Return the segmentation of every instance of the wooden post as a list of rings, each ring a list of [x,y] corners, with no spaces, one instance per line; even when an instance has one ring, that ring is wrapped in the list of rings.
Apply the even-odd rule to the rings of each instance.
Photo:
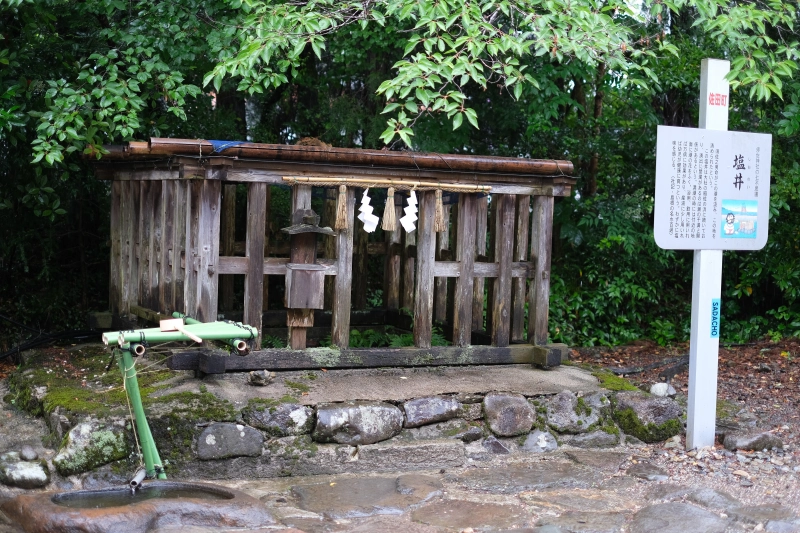
[[[516,229],[514,243],[514,253],[513,260],[518,263],[527,261],[529,248],[528,244],[530,221],[530,195],[517,195],[516,200]],[[513,278],[512,287],[512,306],[511,341],[524,341],[525,312],[526,290],[527,277]]]
[[[219,240],[221,193],[221,182],[217,180],[203,180],[202,194],[199,217],[199,237],[198,248],[200,252],[198,270],[198,320],[206,322],[216,320],[218,312],[218,281],[217,266],[219,254]]]
[[[347,229],[340,230],[336,239],[337,249],[337,273],[335,281],[332,314],[332,329],[331,336],[332,344],[341,348],[347,348],[349,343],[350,309],[351,300],[354,220],[355,202],[354,188],[347,187],[347,208],[348,218]]]
[[[198,247],[199,233],[199,206],[201,202],[203,183],[198,180],[191,180],[187,182],[186,201],[186,224],[185,255],[184,259],[185,267],[184,290],[184,313],[198,320],[198,301],[197,294],[199,254]]]
[[[130,216],[129,223],[130,229],[129,262],[129,276],[127,285],[129,289],[128,299],[124,309],[126,313],[130,313],[130,306],[139,304],[139,280],[140,224],[139,226],[140,213],[141,181],[130,181]]]
[[[121,247],[123,246],[121,230],[122,217],[121,208],[122,183],[119,181],[113,181],[111,185],[110,230],[110,242],[111,246],[110,255],[109,296],[109,308],[113,316],[118,315],[122,305],[121,299],[123,278],[122,277],[122,260]]]
[[[323,212],[321,218],[321,225],[335,228],[336,208],[336,203],[338,195],[338,188],[329,187],[325,189],[326,193],[326,198]],[[328,311],[332,310],[335,290],[335,276],[326,276],[324,283],[325,288],[324,303],[324,309]],[[322,236],[322,258],[335,259],[336,257],[337,237],[333,236]]]
[[[163,182],[159,180],[151,183],[148,200],[151,220],[148,255],[149,283],[148,289],[149,293],[149,297],[146,303],[147,307],[154,310],[161,311],[160,306],[160,278],[159,280],[160,269],[159,262],[162,239],[161,233],[162,229],[162,188]]]
[[[186,182],[178,181],[171,181],[174,187],[173,216],[173,234],[170,255],[173,288],[172,292],[172,310],[185,310],[184,280],[186,270],[182,263],[186,255],[187,229],[187,195],[188,188]]]
[[[139,266],[138,273],[139,297],[136,303],[143,307],[152,308],[150,300],[151,295],[150,284],[150,254],[152,219],[152,207],[150,193],[152,182],[148,180],[140,182],[139,213],[138,221],[139,231],[139,243],[138,254]]]
[[[236,184],[225,184],[222,188],[223,194],[221,216],[221,231],[220,256],[230,257],[234,255],[235,234]],[[234,280],[233,275],[221,275],[219,280],[220,288],[220,306],[222,310],[228,312],[233,309],[234,301]],[[250,215],[248,210],[248,223]]]
[[[535,261],[534,275],[530,284],[528,301],[529,305],[528,342],[539,345],[547,344],[548,338],[549,294],[551,259],[552,233],[554,198],[550,196],[535,196],[533,204],[533,216],[531,232],[531,260]]]
[[[262,336],[263,288],[264,280],[264,249],[266,214],[265,207],[269,185],[265,183],[248,183],[247,206],[246,256],[248,261],[247,273],[245,277],[245,295],[243,321],[257,329],[258,333],[255,343],[255,349],[260,349]]]
[[[514,245],[515,211],[514,195],[495,195],[496,204],[495,215],[495,260],[498,265],[498,276],[494,281],[492,308],[492,345],[500,347],[509,346],[510,340],[512,292],[512,264]]]
[[[352,309],[357,310],[362,310],[367,308],[368,264],[368,248],[369,234],[363,230],[363,223],[360,221],[355,223],[356,225],[354,237],[355,241],[354,245],[353,268],[353,288]],[[360,206],[360,198],[363,193],[363,189],[356,194],[356,198]]]
[[[460,193],[459,198],[456,237],[456,261],[460,261],[460,276],[455,280],[453,326],[453,344],[457,346],[466,346],[471,344],[472,318],[473,308],[474,272],[476,228],[477,195],[470,193]]]
[[[264,208],[265,227],[264,248],[263,255],[265,259],[269,256],[271,232],[270,229],[271,201],[271,186],[267,183],[266,194],[266,200]],[[263,283],[262,298],[263,305],[262,310],[268,310],[269,298],[269,275],[264,275]],[[261,330],[259,328],[259,334],[261,334]]]
[[[404,232],[401,226],[397,231],[402,231],[403,235],[402,279],[401,290],[401,306],[409,311],[414,308],[415,273],[416,241],[418,229],[412,233]],[[399,221],[398,217],[398,226],[400,226]]]
[[[435,192],[427,191],[420,194],[419,217],[417,231],[416,286],[414,309],[414,346],[426,348],[431,346],[433,311],[433,295],[436,234],[433,230],[433,226],[435,211]]]
[[[400,306],[401,264],[400,248],[403,230],[398,221],[396,231],[385,232],[387,248],[384,271],[384,301],[385,307],[389,310],[398,311]],[[393,204],[387,204],[385,209],[394,209],[397,221],[401,218],[402,208]]]
[[[476,218],[476,256],[485,256],[486,252],[488,209],[488,195],[477,199]],[[484,328],[484,296],[485,282],[484,278],[478,278],[474,280],[473,292],[472,325],[472,331],[482,331]]]
[[[313,309],[287,309],[287,320],[289,343],[291,349],[299,350],[306,348],[306,336],[308,328],[313,327]],[[290,235],[290,263],[312,264],[316,262],[316,233],[304,233]],[[311,209],[312,186],[308,185],[293,185],[292,190],[292,198],[290,215],[292,224],[302,224],[303,211]]]
[[[441,322],[445,322],[447,318],[447,298],[448,278],[445,277],[435,278],[434,301],[434,320]],[[450,225],[450,204],[443,206],[445,222],[446,220],[447,230],[435,234],[436,236],[436,260],[444,260],[443,253],[449,251],[450,247],[449,241]]]
[[[159,311],[165,314],[170,315],[174,309],[173,304],[173,281],[170,256],[174,241],[174,202],[175,180],[166,180],[162,182],[159,232],[160,236],[158,255],[159,275]]]
[[[497,263],[497,226],[498,204],[500,200],[500,195],[494,194],[490,196],[488,212],[488,241],[487,258],[489,263]],[[487,281],[486,294],[485,331],[490,334],[494,331],[493,324],[494,317],[492,305],[495,300],[495,285],[494,280]]]

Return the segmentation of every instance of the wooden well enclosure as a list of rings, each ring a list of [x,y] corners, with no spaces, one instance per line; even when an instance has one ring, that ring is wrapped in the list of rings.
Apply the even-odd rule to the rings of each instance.
[[[531,362],[535,345],[547,344],[550,265],[554,196],[568,196],[574,183],[572,163],[563,161],[241,143],[222,147],[207,140],[156,139],[112,147],[95,168],[99,178],[112,180],[110,306],[117,319],[148,318],[179,311],[203,321],[216,320],[219,314],[245,322],[264,332],[283,327],[291,348],[260,349],[261,338],[255,339],[252,353],[241,358],[195,353],[173,358],[173,368],[199,368],[210,373],[227,370]],[[333,236],[310,233],[289,235],[269,226],[274,186],[292,187],[288,217],[293,225],[301,223],[304,210],[312,209],[312,186],[285,179],[297,177],[434,182],[446,190],[453,185],[490,185],[489,194],[460,191],[444,209],[446,231],[434,232],[435,189],[418,188],[419,210],[416,231],[408,233],[402,229],[366,234],[355,215],[364,182],[348,182],[346,194],[348,225]],[[413,348],[350,348],[351,330],[386,325],[413,332]],[[287,280],[289,309],[266,309],[268,279]],[[382,307],[367,309],[367,286],[377,284],[368,267],[382,256]],[[339,184],[325,186],[320,226],[333,226]],[[434,326],[451,342],[449,346],[430,346]],[[408,193],[398,189],[393,207],[399,220]],[[332,348],[306,348],[328,333]],[[374,213],[382,217],[384,206],[373,201]],[[239,276],[239,303],[235,302],[235,276]],[[240,239],[236,238],[236,210],[239,214]],[[323,309],[303,309],[300,304]]]

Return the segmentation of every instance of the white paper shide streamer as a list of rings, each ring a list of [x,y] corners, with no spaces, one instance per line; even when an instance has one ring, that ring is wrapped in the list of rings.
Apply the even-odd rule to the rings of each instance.
[[[357,218],[364,224],[363,229],[368,233],[374,232],[377,227],[380,220],[379,217],[373,214],[373,208],[370,204],[370,198],[368,195],[369,189],[366,189],[362,197],[361,204],[359,208],[360,213]]]
[[[414,190],[412,190],[408,199],[408,204],[404,209],[405,215],[399,220],[406,232],[410,233],[416,230],[414,222],[419,218],[415,215],[418,212],[417,205],[418,204],[416,195]]]

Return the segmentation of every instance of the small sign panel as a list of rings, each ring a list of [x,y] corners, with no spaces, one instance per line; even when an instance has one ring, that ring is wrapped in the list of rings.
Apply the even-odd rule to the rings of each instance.
[[[771,135],[739,132],[659,126],[657,140],[656,185],[654,221],[654,233],[657,246],[666,249],[686,249],[759,250],[767,243],[768,230],[771,156]]]

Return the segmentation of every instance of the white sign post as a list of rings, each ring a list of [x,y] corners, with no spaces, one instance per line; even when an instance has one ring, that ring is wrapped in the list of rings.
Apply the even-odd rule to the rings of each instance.
[[[767,241],[769,207],[769,176],[771,161],[771,135],[727,131],[729,83],[724,79],[731,67],[727,60],[704,59],[701,66],[700,129],[658,126],[654,237],[661,249],[694,249],[689,378],[688,413],[686,448],[690,449],[714,445],[715,435],[718,357],[721,310],[722,250],[759,250]]]

